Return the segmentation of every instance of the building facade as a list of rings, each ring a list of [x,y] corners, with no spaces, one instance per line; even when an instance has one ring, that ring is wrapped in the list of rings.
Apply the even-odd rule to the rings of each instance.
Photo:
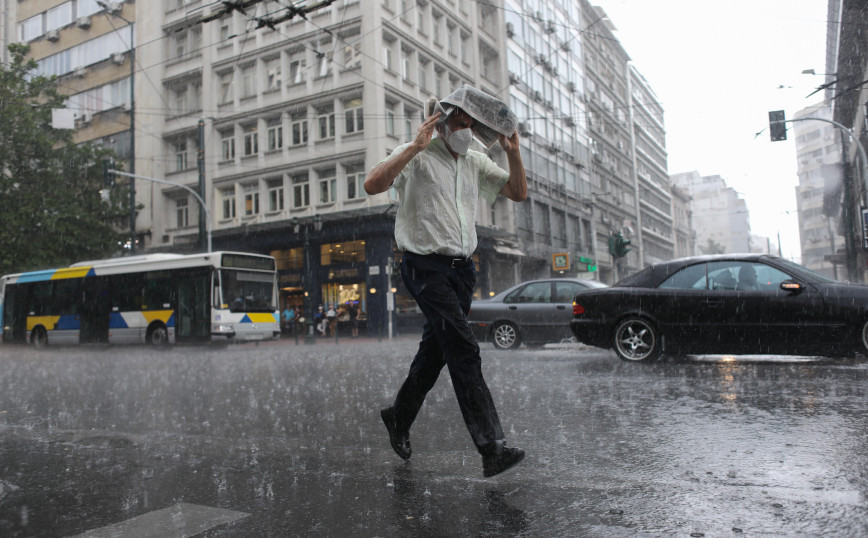
[[[211,234],[214,248],[268,253],[278,260],[282,307],[358,301],[369,332],[420,326],[421,316],[395,271],[401,254],[394,248],[393,231],[397,200],[393,191],[368,197],[363,188],[366,172],[399,145],[414,139],[427,98],[445,96],[466,82],[505,101],[518,117],[523,159],[528,175],[529,199],[520,205],[501,198],[492,207],[480,201],[477,223],[477,297],[489,296],[521,280],[556,275],[615,280],[616,269],[607,247],[610,234],[619,231],[639,245],[618,264],[619,277],[674,252],[671,201],[667,189],[662,107],[613,35],[611,21],[587,2],[504,0],[501,5],[443,0],[388,0],[295,4],[263,0],[238,11],[230,4],[188,0],[96,4],[96,0],[27,0],[17,5],[19,38],[30,43],[41,73],[58,75],[77,115],[78,141],[94,140],[112,147],[142,179],[135,180],[132,248],[139,252],[190,252],[204,249],[204,234]],[[568,253],[573,264],[568,272],[553,271],[553,254]],[[503,153],[496,143],[488,154],[505,168]],[[182,186],[200,191],[204,206]],[[149,182],[144,177],[170,181],[178,186]]]
[[[692,213],[692,225],[696,233],[696,244],[697,254],[733,253],[752,252],[749,213],[745,202],[736,191],[727,185],[725,180],[720,175],[702,176],[696,171],[674,174],[670,178],[672,184],[690,197],[690,209]]]
[[[843,256],[838,256],[838,249],[843,255],[844,239],[837,232],[835,215],[839,214],[839,205],[834,202],[839,199],[843,184],[843,168],[840,163],[841,158],[840,131],[834,125],[820,121],[796,121],[790,125],[794,135],[797,155],[799,183],[796,192],[802,264],[829,277],[837,278],[838,268],[835,262],[843,263]],[[828,105],[821,103],[802,110],[795,114],[793,119],[808,120],[812,118],[831,120],[832,112]]]

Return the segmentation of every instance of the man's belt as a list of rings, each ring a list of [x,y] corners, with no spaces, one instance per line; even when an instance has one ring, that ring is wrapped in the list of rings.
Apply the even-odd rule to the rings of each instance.
[[[421,255],[419,256],[434,262],[448,266],[452,268],[467,268],[473,266],[473,261],[471,257],[466,258],[434,253],[435,254]]]

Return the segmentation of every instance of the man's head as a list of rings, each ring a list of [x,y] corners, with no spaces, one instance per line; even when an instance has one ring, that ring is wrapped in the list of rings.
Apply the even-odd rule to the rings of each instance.
[[[440,137],[445,141],[448,148],[451,152],[458,155],[462,155],[466,154],[473,135],[471,129],[476,121],[461,108],[455,107],[447,116],[444,122],[438,122],[437,129]]]

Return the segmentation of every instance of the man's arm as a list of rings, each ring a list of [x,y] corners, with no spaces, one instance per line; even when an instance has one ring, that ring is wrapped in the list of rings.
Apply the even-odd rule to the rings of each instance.
[[[432,138],[436,122],[440,115],[439,111],[428,118],[418,128],[416,139],[398,155],[394,155],[373,167],[367,176],[364,185],[365,191],[370,195],[382,193],[389,189],[398,175],[411,160],[428,146]]]
[[[501,189],[500,194],[515,202],[523,202],[527,197],[527,183],[525,170],[521,159],[518,132],[516,131],[508,138],[501,134],[499,137],[499,141],[507,156],[509,172],[509,180]]]

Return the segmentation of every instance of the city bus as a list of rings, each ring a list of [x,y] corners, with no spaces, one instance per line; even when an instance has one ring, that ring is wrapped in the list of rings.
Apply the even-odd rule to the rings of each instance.
[[[9,275],[0,278],[0,314],[3,342],[31,344],[35,346],[98,343],[124,344],[145,343],[156,345],[188,342],[193,343],[261,340],[276,338],[280,333],[275,259],[269,256],[232,252],[214,252],[190,255],[156,254],[76,263],[68,267]]]

